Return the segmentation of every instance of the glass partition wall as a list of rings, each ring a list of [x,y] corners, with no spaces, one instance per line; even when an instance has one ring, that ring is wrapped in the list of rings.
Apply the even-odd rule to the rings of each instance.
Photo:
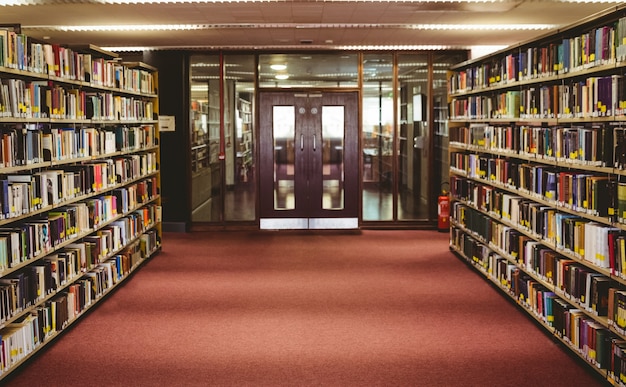
[[[254,115],[255,97],[255,55],[224,55],[224,83],[225,139],[225,186],[224,221],[254,221],[256,217],[256,159]]]
[[[436,220],[436,198],[447,181],[447,114],[446,69],[466,59],[466,52],[338,53],[323,53],[191,55],[191,114],[192,222],[214,224],[258,223],[263,204],[263,179],[276,180],[277,167],[287,166],[279,175],[289,177],[289,164],[283,164],[286,153],[276,151],[277,142],[268,156],[257,154],[258,144],[265,144],[263,136],[293,139],[293,160],[299,159],[297,133],[308,133],[314,129],[297,126],[316,121],[316,98],[347,91],[357,93],[360,102],[349,109],[340,102],[324,103],[320,108],[320,135],[303,136],[303,141],[313,152],[307,163],[321,163],[319,167],[306,164],[307,171],[320,170],[321,178],[312,177],[302,180],[314,185],[309,191],[321,190],[323,211],[329,217],[337,216],[348,204],[359,208],[359,223],[363,226],[380,224],[393,225],[433,224]],[[272,190],[270,203],[281,206],[285,215],[295,206],[297,180],[281,178]],[[259,95],[286,91],[296,101],[307,101],[302,111],[293,110],[293,105],[276,103],[268,112],[257,111]],[[344,184],[347,177],[354,177],[358,183],[357,194],[346,195]],[[359,128],[355,135],[343,131],[349,123],[349,117],[359,117]],[[356,149],[355,162],[345,163],[346,149]],[[299,119],[305,111],[309,119]],[[268,130],[258,127],[268,122]],[[316,148],[320,150],[320,157],[314,156]]]
[[[191,222],[215,222],[221,220],[222,197],[222,172],[219,160],[220,118],[220,67],[219,56],[194,55],[191,63],[190,124],[191,179]]]
[[[434,154],[433,159],[433,184],[431,184],[432,196],[436,200],[437,196],[444,192],[450,192],[449,179],[449,156],[448,158],[449,132],[448,87],[447,83],[449,68],[454,65],[463,62],[467,57],[461,53],[435,53],[433,60],[432,83],[432,98],[433,128],[432,132],[434,145],[433,150]],[[436,205],[429,206],[431,220],[437,218],[437,210]]]
[[[393,80],[394,76],[394,54],[365,54],[363,57],[362,112],[361,145],[363,158],[362,165],[362,221],[393,221],[394,207],[393,193],[395,177],[393,163],[394,155],[395,133]]]
[[[255,55],[224,55],[220,66],[220,55],[193,55],[191,61],[191,89],[190,114],[191,164],[192,174],[191,191],[191,222],[255,221],[256,197],[253,114],[255,90]]]
[[[397,216],[398,220],[428,220],[430,203],[429,187],[433,180],[430,149],[431,131],[429,127],[429,99],[432,94],[429,85],[429,54],[400,54],[398,58],[397,90],[396,94],[398,125],[398,154],[396,159],[398,163]]]

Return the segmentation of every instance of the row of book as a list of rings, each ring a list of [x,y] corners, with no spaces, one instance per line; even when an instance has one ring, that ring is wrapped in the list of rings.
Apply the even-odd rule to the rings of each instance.
[[[156,220],[154,208],[146,208],[145,210],[135,212],[101,229],[95,234],[84,237],[41,259],[36,260],[30,265],[4,276],[0,282],[0,323],[6,322],[31,306],[35,305],[68,284],[72,283],[78,277],[92,270],[115,255],[152,226]]]
[[[124,64],[114,58],[110,59],[90,52],[89,48],[77,47],[73,48],[56,44],[38,43],[24,34],[14,32],[8,29],[0,29],[0,66],[69,80],[86,82],[96,86],[110,87],[138,93],[155,94],[156,86],[153,76],[149,71]],[[112,53],[107,53],[107,56],[117,56]]]
[[[452,152],[450,156],[451,169],[465,176],[451,178],[451,185],[459,197],[468,197],[476,185],[489,185],[482,188],[480,192],[484,195],[488,193],[490,197],[476,198],[482,201],[492,199],[493,186],[504,189],[517,195],[522,194],[550,205],[557,206],[581,213],[605,218],[607,222],[617,222],[624,223],[626,219],[626,182],[619,181],[615,176],[602,175],[584,171],[573,172],[569,169],[562,169],[492,156]],[[465,178],[474,179],[474,182],[466,181]]]
[[[626,104],[626,88],[623,75],[610,75],[612,76],[589,77],[579,81],[572,80],[565,83],[524,86],[519,89],[464,97],[454,97],[451,102],[451,118],[469,120],[476,119],[562,119],[608,117],[624,115]]]
[[[626,279],[626,232],[620,229],[590,221],[586,219],[569,214],[558,212],[550,208],[534,206],[530,203],[514,197],[502,199],[509,202],[514,206],[510,217],[480,210],[470,202],[453,202],[451,213],[456,222],[471,230],[489,243],[514,257],[522,257],[523,249],[517,244],[520,240],[540,243],[542,249],[549,249],[578,260],[590,267],[605,269],[615,277]]]
[[[598,194],[597,185],[607,180],[597,179],[583,175],[568,175],[565,171],[563,175],[558,175],[559,179],[567,182],[562,190],[549,190],[537,193],[533,191],[522,189],[502,183],[492,181],[484,182],[480,179],[467,178],[463,176],[450,176],[450,182],[452,197],[475,203],[477,207],[486,211],[493,211],[499,214],[503,208],[502,199],[505,195],[519,197],[531,202],[543,205],[558,206],[559,209],[570,209],[572,213],[580,213],[580,215],[595,215],[601,217],[608,223],[614,219],[620,219],[607,214],[612,213],[618,208],[613,208],[613,203],[604,196]],[[571,205],[569,201],[561,201],[575,196],[576,200]],[[585,197],[585,201],[578,202],[580,197]],[[573,189],[569,186],[574,186],[576,193],[572,193]]]
[[[493,86],[511,83],[523,80],[533,79],[581,71],[592,67],[616,63],[626,59],[626,18],[621,18],[615,23],[593,29],[585,33],[569,37],[537,47],[529,47],[520,49],[454,73],[449,79],[448,86],[449,94],[471,90],[478,90]]]
[[[35,218],[31,218],[19,223],[0,228],[0,271],[40,257],[52,251],[58,246],[74,238],[85,235],[120,216],[132,213],[135,218],[143,220],[141,224],[146,225],[146,219],[154,219],[156,208],[152,205],[138,209],[139,206],[155,197],[154,181],[149,179],[129,186],[113,190],[110,194],[91,198],[83,202],[74,203],[55,208]]]
[[[493,232],[486,233],[481,230],[474,231],[471,225],[461,221],[457,224],[466,226],[481,241],[487,246],[526,272],[541,280],[548,285],[562,297],[576,303],[578,307],[596,316],[607,316],[608,310],[609,289],[618,286],[611,278],[599,273],[578,261],[567,257],[550,247],[529,237],[513,227],[498,223],[492,223]],[[488,268],[489,263],[486,256],[476,261]],[[476,216],[476,214],[463,213],[462,215]],[[618,236],[623,240],[626,235],[622,234]],[[619,266],[624,266],[622,261]],[[470,221],[476,222],[476,219]]]
[[[86,309],[92,305],[114,286],[125,278],[138,263],[150,256],[159,243],[156,231],[150,230],[118,254],[98,264],[86,272],[77,272],[72,282],[68,285],[60,285],[61,265],[56,265],[64,259],[53,259],[40,270],[31,270],[36,274],[29,277],[2,279],[0,286],[0,310],[3,314],[22,302],[26,305],[22,310],[27,311],[9,323],[5,323],[0,332],[0,374],[7,372],[29,356],[35,349],[65,328]],[[60,292],[52,290],[47,293],[48,297],[40,297],[40,301],[28,301],[48,286],[52,289],[56,280]]]
[[[624,77],[620,75],[610,75],[612,76],[589,77],[581,81],[573,81],[563,84],[546,85],[534,87],[523,88],[520,93],[519,117],[525,119],[606,117],[623,115],[626,104]]]
[[[575,263],[563,266],[569,269],[566,275],[582,290],[577,299],[557,286],[547,285],[529,275],[524,268],[493,250],[464,230],[453,227],[451,231],[451,246],[461,254],[513,298],[548,329],[553,332],[589,363],[600,370],[605,370],[608,378],[618,384],[626,384],[626,341],[623,337],[626,333],[626,291],[608,281],[604,276],[587,272]],[[594,315],[607,315],[607,323],[602,323],[595,319]],[[598,314],[594,311],[601,309],[602,313]],[[584,305],[592,305],[591,309]]]
[[[120,185],[154,173],[156,169],[156,154],[152,152],[141,154],[134,154],[101,161],[97,161],[73,165],[65,165],[58,169],[47,169],[40,172],[20,174],[10,174],[0,178],[0,219],[7,219],[35,213],[43,208],[97,193],[115,189]],[[142,187],[142,191],[152,192],[156,187],[155,178],[146,180],[147,189]]]
[[[0,79],[0,117],[4,118],[37,119],[61,119],[84,120],[88,119],[101,121],[112,120],[135,121],[150,120],[154,119],[154,108],[152,102],[139,97],[119,95],[113,92],[101,91],[96,92],[72,87],[62,86],[51,81],[28,81],[20,79]]]
[[[111,155],[117,152],[134,152],[155,147],[157,143],[156,136],[156,129],[154,125],[129,126],[125,125],[98,127],[55,127],[43,124],[15,124],[0,126],[0,167],[10,167],[35,164],[43,162],[58,161]]]
[[[573,164],[598,166],[621,169],[626,169],[626,130],[620,121],[612,123],[597,123],[590,125],[571,125],[551,127],[545,126],[515,125],[497,125],[475,124],[468,126],[450,128],[450,140],[453,144],[467,147],[474,150],[485,151],[491,151],[508,155],[520,155],[530,158],[534,161],[558,162],[568,167]]]
[[[616,368],[618,376],[621,372],[621,362],[616,366],[613,357],[613,344],[621,343],[623,339],[612,331],[613,326],[600,324],[579,305],[575,302],[569,302],[563,297],[558,296],[564,293],[550,286],[545,286],[527,274],[515,264],[491,249],[472,236],[457,228],[453,228],[451,242],[454,248],[477,267],[529,312],[533,316],[543,323],[546,328],[552,331],[591,364],[600,369],[606,370],[610,375]],[[608,310],[608,295],[598,299],[592,295],[588,303],[596,305],[602,304],[602,308]],[[611,313],[616,312],[612,308]]]

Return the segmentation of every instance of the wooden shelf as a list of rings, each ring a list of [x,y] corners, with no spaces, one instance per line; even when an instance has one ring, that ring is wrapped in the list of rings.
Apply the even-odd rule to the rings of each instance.
[[[14,339],[8,357],[0,359],[0,380],[5,378],[64,332],[66,328],[85,315],[87,310],[102,300],[144,262],[161,249],[160,138],[158,127],[157,69],[150,66],[133,64],[134,71],[124,67],[122,73],[137,75],[140,67],[151,87],[143,92],[132,89],[130,81],[118,77],[119,87],[110,87],[80,80],[76,75],[56,76],[42,70],[26,71],[8,67],[0,67],[0,80],[10,87],[32,83],[45,88],[42,92],[57,92],[61,96],[82,92],[100,94],[113,101],[125,99],[144,104],[146,117],[114,113],[119,119],[87,118],[83,115],[63,112],[46,117],[29,117],[28,107],[35,107],[35,93],[31,93],[32,100],[4,101],[0,95],[0,106],[20,106],[20,113],[4,114],[0,121],[2,127],[0,147],[4,156],[0,162],[0,302],[0,340],[8,340],[16,329],[24,340]],[[124,66],[116,54],[92,45],[58,46],[71,52],[70,58],[92,64],[87,58],[97,58],[99,66]],[[20,298],[13,300],[11,294],[20,286]],[[10,182],[9,177],[17,177],[22,180]]]

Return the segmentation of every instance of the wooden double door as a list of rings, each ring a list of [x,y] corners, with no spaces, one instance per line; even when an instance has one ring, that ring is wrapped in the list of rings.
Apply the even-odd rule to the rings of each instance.
[[[260,148],[260,228],[265,229],[302,229],[357,228],[359,207],[358,92],[260,92],[259,112]]]

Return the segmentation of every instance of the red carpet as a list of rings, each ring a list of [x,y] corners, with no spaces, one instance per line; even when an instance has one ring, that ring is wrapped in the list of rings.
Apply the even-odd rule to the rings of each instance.
[[[312,386],[593,386],[602,384],[594,374],[575,360],[500,294],[448,250],[447,234],[428,231],[365,231],[359,234],[272,232],[223,232],[164,235],[164,250],[140,269],[133,278],[8,380],[8,386]]]

